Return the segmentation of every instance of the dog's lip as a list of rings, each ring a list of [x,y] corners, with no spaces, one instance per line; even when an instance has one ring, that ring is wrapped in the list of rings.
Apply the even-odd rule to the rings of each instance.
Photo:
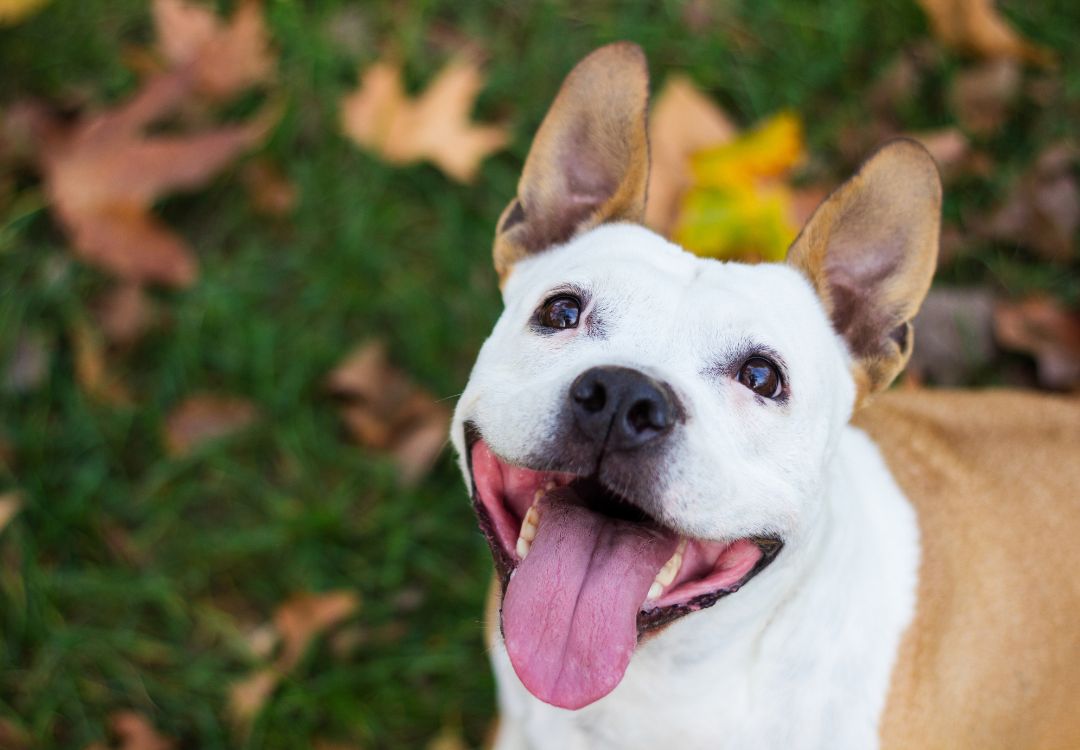
[[[718,588],[695,591],[688,598],[672,601],[672,596],[666,594],[655,602],[646,602],[637,616],[637,626],[639,638],[659,629],[692,612],[710,607],[722,598],[738,591],[776,559],[784,544],[781,538],[770,536],[755,536],[744,540],[756,546],[760,554],[752,568],[736,580]],[[464,425],[466,460],[472,491],[472,502],[481,531],[485,536],[492,551],[496,570],[504,594],[511,575],[520,560],[514,551],[514,546],[507,536],[506,519],[502,519],[503,528],[499,528],[499,519],[493,518],[491,510],[480,495],[474,473],[473,460],[474,448],[484,437],[475,422],[466,421]],[[496,459],[506,466],[535,471],[545,470],[516,464],[493,453]],[[512,512],[511,520],[520,528],[523,516]],[[566,473],[571,480],[586,478],[581,475]],[[684,537],[694,542],[711,543],[710,541]]]

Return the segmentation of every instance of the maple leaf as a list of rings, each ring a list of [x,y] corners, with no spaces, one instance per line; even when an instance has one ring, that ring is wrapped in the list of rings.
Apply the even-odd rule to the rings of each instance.
[[[929,17],[934,35],[946,46],[987,58],[1007,58],[1026,61],[1043,66],[1053,65],[1055,57],[1051,51],[1027,41],[1002,18],[994,6],[993,0],[916,0]]]
[[[420,96],[410,101],[402,84],[400,67],[386,62],[375,63],[364,72],[358,89],[343,99],[341,108],[342,126],[345,134],[362,147],[374,152],[390,163],[402,165],[428,159],[450,177],[466,184],[474,178],[481,162],[490,154],[504,147],[510,138],[506,128],[498,125],[475,125],[470,120],[470,113],[484,81],[480,68],[467,60],[458,60],[446,66]]]
[[[172,456],[184,456],[204,443],[224,437],[249,427],[258,417],[258,409],[247,399],[209,394],[197,394],[187,398],[170,413],[165,422],[164,439],[167,450]]]
[[[152,282],[178,287],[189,285],[196,277],[197,263],[188,245],[150,212],[153,202],[165,193],[200,186],[241,154],[264,139],[277,113],[265,114],[243,124],[182,135],[148,135],[143,130],[172,111],[190,91],[190,76],[184,71],[152,78],[136,96],[123,105],[85,118],[68,127],[61,124],[42,108],[27,104],[21,112],[37,137],[37,155],[52,208],[68,234],[78,257],[137,284]]]
[[[271,53],[269,37],[259,2],[248,0],[242,1],[229,22],[225,24],[211,8],[181,0],[154,0],[153,16],[161,53],[171,66],[178,68],[191,66],[198,92],[214,100],[226,100],[250,87],[273,80],[275,60]]]
[[[799,229],[801,216],[797,216],[794,194],[785,181],[788,174],[804,157],[801,122],[792,113],[782,113],[727,143],[698,153],[690,160],[694,186],[684,196],[681,213],[673,233],[676,241],[693,252],[711,257],[777,261],[782,259]]]

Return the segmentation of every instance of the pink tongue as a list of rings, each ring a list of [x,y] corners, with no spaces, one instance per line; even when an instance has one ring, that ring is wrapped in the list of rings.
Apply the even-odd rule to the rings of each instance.
[[[502,609],[503,636],[513,667],[526,688],[540,700],[563,708],[576,709],[596,701],[614,689],[623,676],[637,641],[636,618],[656,574],[675,551],[679,539],[634,523],[611,519],[564,500],[573,491],[560,487],[541,501],[539,529],[525,560],[518,565],[510,579]]]

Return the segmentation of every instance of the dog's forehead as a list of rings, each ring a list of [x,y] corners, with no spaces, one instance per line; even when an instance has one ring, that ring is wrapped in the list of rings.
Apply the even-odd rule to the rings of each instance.
[[[505,292],[508,307],[531,309],[552,291],[567,287],[583,289],[607,314],[626,319],[663,319],[670,323],[693,323],[693,328],[704,334],[746,334],[748,327],[782,339],[796,337],[825,321],[816,297],[801,273],[781,264],[750,265],[697,257],[641,226],[622,224],[599,227],[563,246],[523,261],[508,281]]]

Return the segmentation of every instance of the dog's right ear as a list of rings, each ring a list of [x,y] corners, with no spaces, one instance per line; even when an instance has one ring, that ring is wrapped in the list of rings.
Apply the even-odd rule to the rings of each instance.
[[[502,284],[514,263],[525,257],[563,243],[579,233],[606,222],[643,220],[649,164],[647,133],[648,74],[645,56],[636,44],[621,42],[602,47],[579,62],[567,77],[534,138],[518,187],[517,196],[504,210],[497,225],[493,260]]]

